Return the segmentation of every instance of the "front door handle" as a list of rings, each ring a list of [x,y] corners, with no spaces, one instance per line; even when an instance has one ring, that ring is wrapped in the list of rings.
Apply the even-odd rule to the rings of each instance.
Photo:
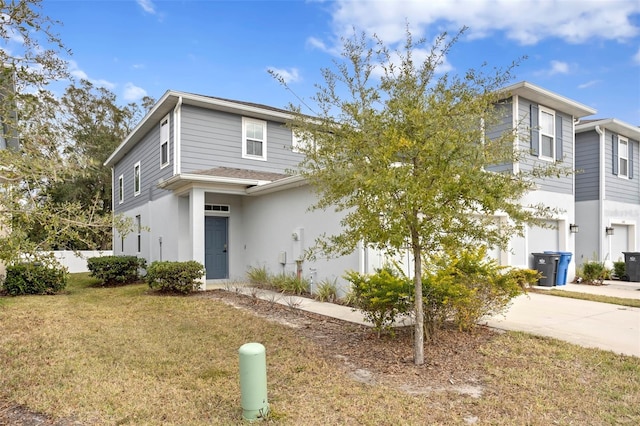
[[[224,246],[223,253],[227,253],[227,244],[224,244]]]

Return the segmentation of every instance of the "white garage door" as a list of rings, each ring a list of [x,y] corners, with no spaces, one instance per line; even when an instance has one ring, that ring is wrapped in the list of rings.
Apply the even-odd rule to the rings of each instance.
[[[529,267],[533,267],[533,257],[530,253],[542,253],[545,251],[559,251],[559,238],[558,221],[546,221],[547,225],[552,226],[551,228],[531,227],[528,230],[528,250],[527,252],[529,260]]]
[[[615,224],[611,226],[614,228],[614,234],[610,236],[611,240],[611,253],[610,260],[614,262],[620,260],[624,261],[624,257],[623,252],[629,251],[629,247],[628,243],[629,239],[629,225],[617,225]]]

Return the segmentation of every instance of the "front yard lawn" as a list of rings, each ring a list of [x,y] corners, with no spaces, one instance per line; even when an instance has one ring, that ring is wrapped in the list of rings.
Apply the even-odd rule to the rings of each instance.
[[[144,284],[108,288],[92,287],[94,281],[85,274],[72,275],[65,293],[53,296],[0,297],[0,408],[18,405],[53,419],[90,425],[138,424],[167,425],[242,424],[238,367],[238,348],[244,343],[258,341],[267,347],[268,393],[272,411],[269,423],[301,425],[354,424],[362,425],[403,424],[640,424],[640,359],[518,333],[495,333],[488,338],[470,359],[464,360],[452,353],[449,361],[460,365],[425,365],[420,372],[428,379],[430,369],[464,370],[465,361],[483,373],[475,379],[481,391],[478,395],[434,387],[423,392],[413,392],[381,382],[356,380],[353,374],[358,368],[338,356],[327,356],[324,350],[331,342],[311,339],[297,328],[283,325],[209,297],[193,296],[163,296],[150,293]],[[389,350],[376,355],[390,365],[405,367]]]

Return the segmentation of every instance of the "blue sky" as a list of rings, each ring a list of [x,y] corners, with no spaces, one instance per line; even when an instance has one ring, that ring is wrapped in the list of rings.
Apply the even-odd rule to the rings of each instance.
[[[122,0],[44,0],[41,12],[63,23],[56,31],[73,54],[69,58],[73,75],[111,89],[121,102],[137,101],[146,94],[157,99],[169,89],[285,107],[297,99],[269,75],[267,69],[273,69],[285,76],[297,96],[307,99],[315,93],[314,83],[322,83],[320,69],[331,66],[341,48],[340,36],[353,34],[353,29],[380,36],[391,47],[403,42],[406,22],[415,38],[422,37],[431,40],[442,31],[454,33],[465,24],[469,29],[447,57],[443,68],[453,73],[463,73],[469,68],[478,68],[483,62],[502,68],[523,55],[529,57],[515,72],[515,81],[525,80],[599,110],[595,117],[614,117],[633,125],[640,125],[640,3],[636,0],[542,0],[375,1],[345,0],[341,1],[301,0],[258,1]]]

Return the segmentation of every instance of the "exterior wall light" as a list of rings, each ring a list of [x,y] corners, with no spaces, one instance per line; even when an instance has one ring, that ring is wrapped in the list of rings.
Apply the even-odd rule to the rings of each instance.
[[[606,227],[605,229],[606,235],[611,236],[609,235],[614,235],[614,228],[612,227]]]
[[[570,223],[569,228],[570,233],[578,233],[579,231],[579,226],[576,224],[571,224]]]

